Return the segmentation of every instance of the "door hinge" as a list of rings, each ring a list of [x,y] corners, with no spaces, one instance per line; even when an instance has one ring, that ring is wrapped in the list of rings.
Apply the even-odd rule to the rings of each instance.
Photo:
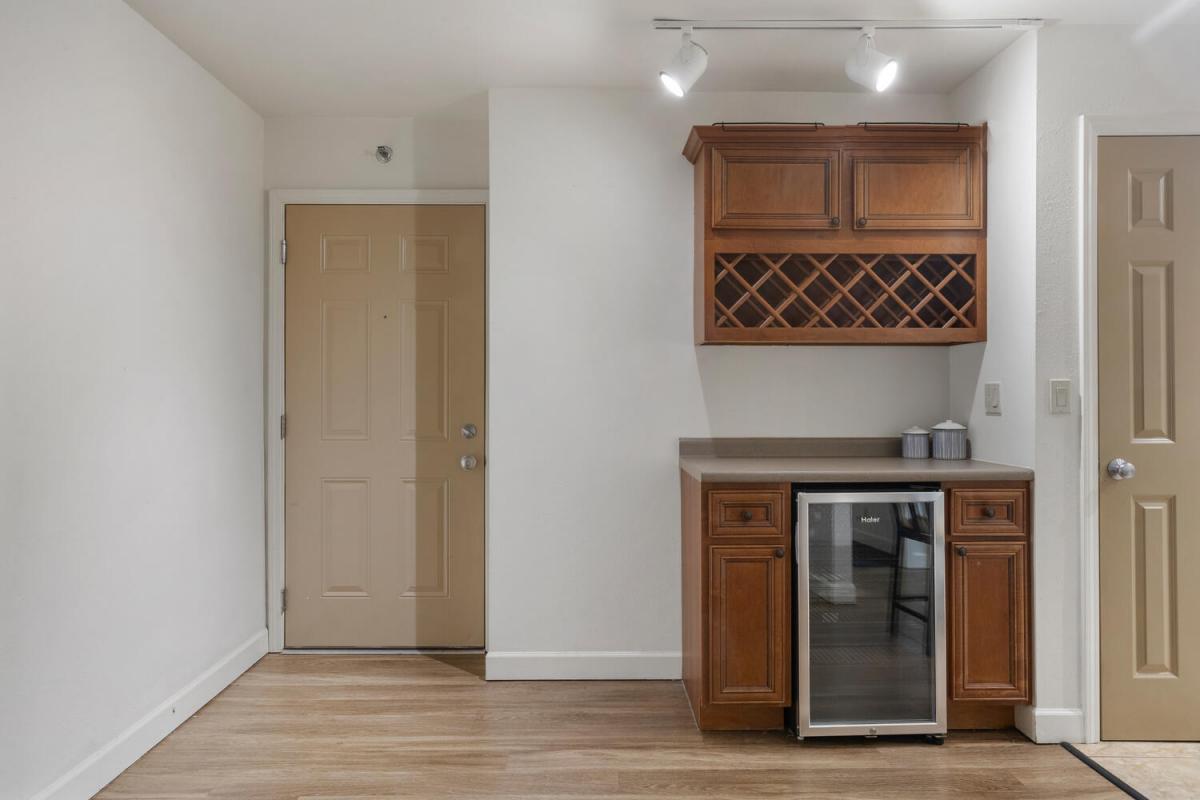
[[[286,265],[287,261],[287,239],[281,239],[280,250],[280,254],[281,264]]]
[[[286,587],[281,590],[281,613],[286,612],[287,608],[287,591]]]
[[[287,419],[286,414],[282,414],[280,418],[280,438],[285,440],[287,432]]]

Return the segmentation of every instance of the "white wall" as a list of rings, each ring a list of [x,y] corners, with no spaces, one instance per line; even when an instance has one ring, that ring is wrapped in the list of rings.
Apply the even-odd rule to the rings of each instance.
[[[1037,32],[1025,34],[956,89],[949,99],[953,115],[962,121],[988,124],[988,342],[949,348],[949,400],[951,417],[968,425],[974,458],[1031,467],[1034,463],[1035,345],[1036,261]],[[983,398],[984,382],[1000,382],[1002,415],[985,416]]]
[[[265,649],[263,527],[263,279],[262,120],[119,0],[6,0],[0,7],[0,232],[4,306],[0,319],[0,586],[0,798],[88,797]]]
[[[692,336],[693,227],[692,166],[679,154],[691,125],[723,120],[818,120],[833,124],[892,119],[946,119],[945,97],[762,93],[696,93],[680,102],[658,93],[581,90],[496,90],[490,95],[489,433],[488,667],[490,676],[678,675],[680,642],[679,531],[677,439],[682,436],[894,434],[913,423],[931,424],[947,415],[947,360],[945,348],[815,347],[694,347]],[[565,659],[545,653],[592,653]]]
[[[1194,112],[1200,107],[1200,85],[1193,79],[1200,71],[1196,26],[1171,28],[1150,41],[1135,43],[1131,26],[1048,26],[1038,33],[1037,264],[1037,348],[1035,533],[1038,553],[1034,573],[1037,707],[1062,710],[1039,722],[1039,738],[1081,737],[1082,672],[1080,504],[1080,420],[1077,401],[1070,416],[1048,415],[1048,380],[1070,377],[1078,394],[1080,341],[1080,265],[1078,257],[1078,115],[1137,115]]]
[[[488,127],[485,108],[477,115],[453,118],[289,116],[266,118],[265,176],[267,188],[340,188],[447,189],[487,187],[488,175]],[[387,144],[394,150],[392,162],[380,164],[374,156],[376,145]]]

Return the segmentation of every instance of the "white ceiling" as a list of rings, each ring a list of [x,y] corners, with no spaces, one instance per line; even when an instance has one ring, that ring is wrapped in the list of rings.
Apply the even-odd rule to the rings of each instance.
[[[1200,3],[1190,0],[832,0],[482,0],[126,0],[136,10],[263,115],[305,114],[483,116],[485,90],[500,87],[655,87],[657,70],[677,45],[679,32],[652,30],[652,17],[717,19],[1035,17],[1072,23],[1145,23],[1158,15],[1171,19],[1172,8],[1192,22],[1200,21]],[[710,65],[695,90],[855,91],[841,67],[856,34],[845,31],[698,31],[695,38],[710,50]],[[894,92],[946,92],[957,85],[1021,34],[1007,31],[879,31],[878,48],[901,59],[902,70]]]

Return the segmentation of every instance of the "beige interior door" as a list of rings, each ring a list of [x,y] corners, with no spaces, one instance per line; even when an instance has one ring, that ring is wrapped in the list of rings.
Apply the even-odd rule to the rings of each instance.
[[[1200,137],[1103,137],[1099,146],[1098,226],[1099,438],[1100,466],[1101,735],[1103,739],[1200,740],[1200,316],[1194,312],[1200,305]],[[1137,469],[1132,477],[1119,480],[1109,474],[1109,461],[1123,457]]]
[[[284,644],[288,647],[481,647],[484,643],[484,531],[483,527],[485,214],[482,206],[350,205],[288,205],[285,222],[288,256],[285,272],[286,314],[285,562],[287,595]]]

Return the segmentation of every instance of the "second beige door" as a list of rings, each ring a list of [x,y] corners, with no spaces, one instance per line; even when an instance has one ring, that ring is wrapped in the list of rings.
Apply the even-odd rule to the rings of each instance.
[[[1200,317],[1191,312],[1200,304],[1200,137],[1103,137],[1099,146],[1098,223],[1098,308],[1100,497],[1101,733],[1103,739],[1200,740],[1200,522]],[[1135,474],[1122,476],[1109,474],[1108,464],[1118,457],[1132,463]]]
[[[484,451],[484,210],[482,206],[349,205],[289,205],[284,219],[289,258],[285,268],[286,317],[285,562],[287,597],[284,644],[288,647],[481,647],[484,643],[483,455]]]

